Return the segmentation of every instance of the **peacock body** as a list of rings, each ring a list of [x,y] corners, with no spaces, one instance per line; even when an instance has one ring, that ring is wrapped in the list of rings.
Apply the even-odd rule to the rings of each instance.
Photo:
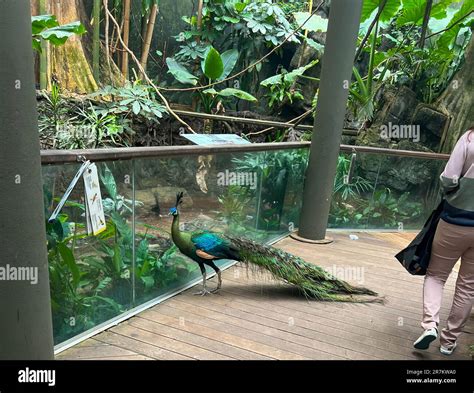
[[[181,252],[199,264],[203,277],[203,290],[197,294],[204,295],[217,292],[222,286],[221,270],[214,264],[216,260],[228,259],[238,261],[258,267],[270,272],[277,279],[282,280],[297,287],[306,297],[320,300],[343,301],[361,301],[354,298],[350,295],[361,295],[378,296],[375,292],[367,288],[354,286],[331,275],[322,268],[284,251],[270,246],[263,245],[242,237],[237,237],[209,232],[197,232],[193,233],[180,231],[178,206],[182,203],[183,193],[178,193],[176,206],[170,209],[170,214],[173,215],[172,232],[173,241]],[[209,266],[216,271],[218,278],[218,285],[216,289],[209,291],[206,284],[206,266]]]

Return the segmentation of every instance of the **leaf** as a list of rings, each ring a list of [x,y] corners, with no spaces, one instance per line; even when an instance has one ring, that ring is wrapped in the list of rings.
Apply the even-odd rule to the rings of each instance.
[[[297,25],[300,26],[304,24],[303,30],[327,32],[328,20],[323,18],[318,15],[312,15],[308,12],[297,12],[293,14],[295,18]]]
[[[114,247],[113,259],[113,263],[115,271],[117,274],[120,273],[122,266],[122,258],[120,246],[117,243]]]
[[[220,80],[222,80],[228,77],[232,71],[234,69],[239,57],[239,53],[237,49],[232,49],[222,53],[221,57],[223,62],[224,68],[223,72],[219,79]]]
[[[217,80],[223,75],[224,69],[224,65],[223,60],[221,56],[217,50],[212,47],[210,47],[205,60],[204,67],[204,73],[209,79],[213,80]]]
[[[150,289],[155,285],[155,281],[153,277],[151,276],[142,276],[141,279],[144,284],[144,285],[146,289]]]
[[[141,106],[139,101],[134,101],[132,108],[133,113],[136,115],[138,115],[139,114],[141,110]]]
[[[219,96],[228,97],[235,97],[244,100],[254,102],[258,101],[257,100],[257,98],[246,92],[239,89],[231,88],[227,88],[217,93]]]
[[[206,94],[215,95],[219,93],[213,88],[208,88],[210,89],[206,89],[201,92],[204,94]]]
[[[76,34],[79,35],[86,33],[86,28],[79,22],[73,22],[68,24],[54,27],[49,29],[44,30],[37,34],[40,37],[44,39],[57,46],[62,45],[66,42],[68,38]]]
[[[32,35],[36,35],[45,29],[54,27],[59,26],[59,24],[56,18],[56,16],[52,15],[40,15],[38,16],[32,16],[31,20],[32,24]]]
[[[305,71],[314,66],[319,62],[319,60],[315,60],[307,65],[296,69],[288,73],[284,73],[276,75],[266,79],[260,83],[262,86],[266,87],[282,83],[284,79],[286,81],[293,82],[299,76],[304,75]]]
[[[403,0],[403,10],[401,15],[397,20],[397,24],[400,26],[411,23],[418,25],[421,25],[423,21],[427,0]],[[449,0],[443,0],[434,3],[430,13],[430,18],[441,19],[447,17],[447,8],[452,2]],[[467,0],[468,2],[473,0]]]
[[[32,45],[34,50],[35,50],[40,53],[42,52],[41,43],[42,42],[38,39],[33,38]]]
[[[235,10],[240,13],[247,7],[247,3],[242,2],[238,2],[234,4]]]
[[[63,260],[71,272],[72,274],[73,284],[76,289],[80,280],[80,272],[75,259],[73,252],[63,243],[58,243],[58,250]]]
[[[100,171],[100,178],[111,198],[115,201],[116,201],[117,197],[117,186],[114,177],[112,173],[106,164],[105,163],[102,171]]]
[[[307,38],[306,41],[309,46],[314,49],[320,53],[323,53],[325,48],[324,45],[322,45],[310,38]]]
[[[380,17],[380,21],[388,21],[393,18],[398,11],[401,5],[401,0],[388,0]],[[363,5],[361,17],[361,22],[363,22],[370,18],[373,13],[381,4],[382,0],[364,0]]]
[[[173,75],[173,77],[181,83],[186,84],[190,84],[194,86],[198,84],[198,78],[190,73],[185,67],[178,63],[175,59],[171,58],[167,58],[166,60],[169,70],[168,72]]]

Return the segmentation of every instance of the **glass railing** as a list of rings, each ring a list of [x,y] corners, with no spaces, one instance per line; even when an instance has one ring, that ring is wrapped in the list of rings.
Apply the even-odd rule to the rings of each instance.
[[[329,228],[365,229],[402,231],[420,229],[434,208],[440,202],[439,177],[446,164],[445,159],[439,159],[358,152],[340,154],[335,184],[335,190],[330,211]]]
[[[308,148],[265,151],[231,152],[136,158],[125,160],[105,160],[97,163],[107,224],[107,230],[97,236],[88,236],[85,216],[83,183],[78,182],[56,222],[47,226],[52,305],[55,343],[61,348],[99,328],[137,310],[146,303],[165,298],[199,281],[202,277],[198,264],[180,254],[173,244],[170,234],[172,219],[167,212],[176,204],[176,193],[184,191],[184,199],[181,208],[181,228],[185,231],[195,232],[206,230],[247,237],[263,243],[270,243],[279,239],[297,227],[302,200],[303,178],[307,164]],[[57,163],[43,166],[44,190],[47,217],[49,217],[81,165],[77,163]],[[220,268],[229,266],[233,261],[219,261]]]
[[[83,155],[98,164],[107,229],[97,236],[87,236],[83,183],[78,183],[55,224],[47,224],[48,248],[55,343],[62,349],[83,338],[199,282],[201,274],[198,264],[183,256],[174,246],[170,235],[172,219],[168,214],[169,208],[175,206],[177,192],[185,192],[181,210],[181,230],[193,232],[205,230],[247,237],[263,243],[272,243],[297,229],[301,210],[305,171],[308,161],[308,144],[283,144],[281,148],[273,144],[265,146],[199,148],[195,147],[143,149],[118,149],[81,152],[43,152],[43,172],[46,215],[50,216],[81,164],[75,162],[77,156]],[[341,149],[329,222],[329,228],[393,230],[400,231],[420,228],[438,200],[438,179],[447,157],[415,155],[398,156],[393,153],[362,148],[354,155],[348,147]],[[233,261],[219,261],[220,268],[230,266]]]

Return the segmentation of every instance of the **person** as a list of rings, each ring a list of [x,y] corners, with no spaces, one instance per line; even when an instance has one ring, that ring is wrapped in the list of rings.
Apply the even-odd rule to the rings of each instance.
[[[440,335],[440,352],[445,355],[451,355],[457,346],[456,342],[469,318],[472,308],[474,296],[474,125],[458,141],[443,172],[440,177],[444,200],[443,211],[434,237],[430,261],[424,281],[423,294],[423,319],[421,324],[424,330],[423,334],[414,342],[414,347],[418,349],[427,349],[432,341]],[[454,266],[460,258],[461,263],[456,283],[453,303],[445,327],[439,335],[438,327],[443,288]]]

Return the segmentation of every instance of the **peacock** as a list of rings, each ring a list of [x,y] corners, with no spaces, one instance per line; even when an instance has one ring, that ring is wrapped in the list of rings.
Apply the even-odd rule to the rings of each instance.
[[[180,230],[180,217],[179,208],[183,201],[183,191],[177,194],[175,206],[171,208],[169,214],[173,216],[171,232],[173,242],[182,253],[198,263],[203,277],[203,289],[196,294],[202,296],[218,292],[222,286],[222,274],[215,261],[225,259],[238,261],[265,269],[271,273],[274,278],[284,281],[297,287],[306,297],[319,300],[359,302],[364,300],[354,298],[350,295],[362,295],[377,296],[376,292],[366,288],[353,286],[331,275],[320,267],[309,263],[298,257],[273,247],[260,244],[246,238],[214,233],[206,231],[194,232],[188,232]],[[216,289],[208,290],[207,285],[206,265],[212,268],[217,273],[218,283]],[[375,298],[367,301],[381,301]]]

